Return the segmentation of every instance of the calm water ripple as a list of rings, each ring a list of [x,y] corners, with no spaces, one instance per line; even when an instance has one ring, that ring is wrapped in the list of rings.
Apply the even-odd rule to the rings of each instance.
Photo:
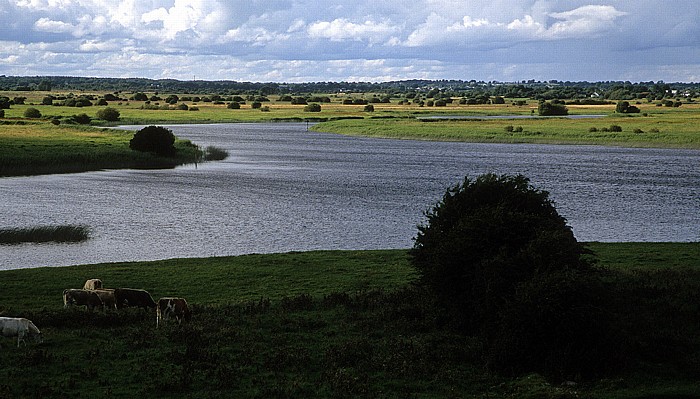
[[[90,226],[94,237],[86,243],[70,245],[34,244],[0,247],[0,269],[187,257],[197,257],[321,249],[369,249],[410,247],[423,211],[439,200],[447,187],[461,181],[466,174],[472,177],[489,172],[527,175],[536,187],[550,191],[560,213],[567,218],[577,238],[583,241],[700,241],[700,150],[633,149],[575,146],[447,143],[359,138],[308,132],[304,124],[276,124],[170,125],[175,134],[204,146],[213,145],[227,149],[231,155],[225,161],[182,167],[172,170],[124,170],[0,179],[0,228],[56,224],[81,224]]]

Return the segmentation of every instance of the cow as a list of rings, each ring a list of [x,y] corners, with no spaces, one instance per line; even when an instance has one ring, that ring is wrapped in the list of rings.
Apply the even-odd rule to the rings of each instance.
[[[86,290],[90,290],[101,289],[103,286],[102,281],[99,279],[88,279],[85,283],[83,289]]]
[[[87,310],[93,311],[96,307],[103,308],[104,306],[103,302],[99,295],[93,291],[80,289],[66,289],[63,292],[64,309],[70,306],[86,306]]]
[[[30,320],[23,318],[0,317],[0,335],[6,337],[17,337],[17,347],[20,348],[20,343],[24,341],[26,346],[25,336],[31,336],[36,342],[40,343],[43,341],[41,332]]]
[[[124,288],[118,288],[114,290],[114,295],[117,309],[121,309],[127,307],[139,307],[146,310],[149,308],[155,308],[156,304],[149,293],[144,290]]]
[[[96,289],[92,291],[99,296],[103,303],[104,308],[105,312],[108,309],[117,310],[115,295],[114,294],[115,289]]]
[[[170,318],[175,318],[179,325],[184,321],[189,322],[191,318],[191,312],[185,299],[183,298],[165,297],[159,299],[156,309],[156,327],[158,327],[161,320],[166,320]]]

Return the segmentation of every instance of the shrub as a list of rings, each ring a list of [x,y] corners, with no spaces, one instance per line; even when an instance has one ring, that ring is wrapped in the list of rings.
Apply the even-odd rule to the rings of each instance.
[[[591,127],[590,129],[589,127],[589,132],[594,133],[598,131],[599,130],[595,127]]]
[[[39,118],[43,115],[41,113],[38,109],[31,107],[25,110],[23,114],[25,118]]]
[[[71,118],[75,123],[82,124],[90,124],[91,122],[91,117],[84,113],[81,114],[75,115],[74,114]]]
[[[51,96],[45,96],[42,100],[42,105],[52,105],[53,103],[53,97]]]
[[[616,108],[616,112],[619,113],[639,113],[640,109],[637,107],[629,104],[629,102],[625,101],[621,101],[617,103]]]
[[[0,109],[0,118],[4,118],[5,117],[5,113],[4,109]]]
[[[541,101],[538,106],[538,114],[541,116],[561,116],[568,115],[568,108],[564,105],[560,104],[556,104],[549,102]]]
[[[611,125],[609,129],[612,132],[622,132],[623,130],[621,126],[617,125]]]
[[[513,132],[514,128],[514,126],[513,125],[509,125],[504,128],[504,130],[507,132]]]
[[[118,121],[120,118],[120,112],[116,109],[110,107],[106,107],[106,108],[98,110],[96,114],[97,118],[107,121]]]
[[[448,189],[441,201],[425,214],[427,223],[419,226],[414,247],[410,250],[411,261],[418,272],[421,284],[430,290],[437,301],[451,316],[451,320],[464,332],[480,335],[486,343],[490,356],[489,363],[500,372],[540,371],[550,376],[577,374],[593,370],[610,359],[598,353],[587,355],[591,345],[603,339],[607,325],[592,301],[601,293],[594,289],[597,279],[589,262],[582,257],[587,251],[575,238],[565,219],[558,214],[547,192],[534,188],[524,176],[485,174],[473,180],[465,177],[464,182]]]
[[[262,104],[259,102],[256,101],[252,103],[251,106],[252,109],[258,109],[262,107]]]
[[[174,145],[175,137],[171,130],[164,127],[151,125],[143,128],[136,132],[131,140],[129,145],[131,149],[138,151],[154,153],[160,155],[173,155],[175,151]]]
[[[321,105],[316,103],[311,103],[313,104],[309,104],[304,107],[304,112],[321,112]]]
[[[227,108],[230,109],[239,109],[241,108],[240,103],[234,101],[229,103],[228,102]]]
[[[369,105],[365,105],[363,110],[365,111],[363,112],[374,112],[374,106],[371,104],[367,104]]]
[[[176,106],[177,111],[178,110],[187,110],[189,109],[188,105],[184,103],[181,103]]]

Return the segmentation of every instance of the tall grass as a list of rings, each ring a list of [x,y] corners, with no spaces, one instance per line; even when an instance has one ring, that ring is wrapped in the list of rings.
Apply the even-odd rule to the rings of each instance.
[[[18,228],[0,229],[0,245],[15,245],[25,243],[44,243],[48,242],[69,243],[75,243],[88,240],[90,235],[90,230],[87,226],[77,225],[61,225],[59,226],[39,226],[28,228]]]

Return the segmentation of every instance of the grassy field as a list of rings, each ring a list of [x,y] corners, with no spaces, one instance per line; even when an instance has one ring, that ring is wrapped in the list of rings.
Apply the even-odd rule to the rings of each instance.
[[[0,271],[0,315],[30,317],[44,333],[44,344],[30,343],[17,349],[9,339],[0,339],[0,397],[137,397],[239,397],[274,398],[339,397],[408,397],[653,398],[700,398],[700,301],[700,243],[590,243],[602,266],[609,268],[608,277],[615,299],[608,310],[617,315],[635,355],[617,374],[566,386],[534,374],[511,377],[495,375],[484,368],[481,342],[446,328],[420,290],[411,286],[416,277],[403,250],[367,251],[328,251],[93,265]],[[180,327],[169,323],[156,331],[154,314],[136,310],[92,314],[80,309],[62,309],[61,293],[64,288],[80,287],[87,278],[101,278],[108,287],[147,288],[155,297],[185,296],[193,308],[193,323]]]

